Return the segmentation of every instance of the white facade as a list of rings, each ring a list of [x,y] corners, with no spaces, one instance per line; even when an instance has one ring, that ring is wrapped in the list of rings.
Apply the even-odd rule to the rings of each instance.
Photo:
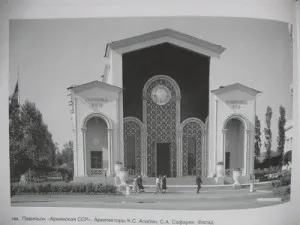
[[[139,166],[140,172],[146,176],[149,163],[147,159],[147,143],[146,139],[148,136],[146,118],[140,121],[135,118],[123,118],[122,73],[122,54],[162,43],[171,43],[177,46],[211,57],[210,64],[209,115],[206,121],[202,121],[196,118],[190,118],[181,123],[178,119],[180,115],[180,90],[175,81],[173,81],[166,75],[155,76],[147,82],[150,83],[162,78],[171,84],[176,92],[176,152],[172,153],[176,159],[176,176],[184,176],[183,140],[182,138],[184,126],[190,122],[197,124],[202,133],[201,152],[198,157],[201,163],[202,176],[214,176],[216,172],[216,163],[224,162],[226,168],[226,159],[230,163],[229,174],[235,165],[241,168],[244,176],[248,177],[253,174],[254,166],[254,128],[256,109],[256,97],[260,92],[238,83],[221,87],[216,89],[215,71],[214,67],[219,63],[221,54],[225,51],[225,48],[169,29],[165,29],[108,44],[106,54],[108,64],[105,69],[105,74],[102,81],[94,81],[86,84],[70,87],[71,105],[71,112],[73,124],[74,146],[74,177],[91,176],[101,176],[105,174],[109,176],[113,174],[113,165],[118,161],[124,163],[124,128],[124,123],[130,121],[137,124],[140,134],[140,153]],[[108,141],[96,150],[87,149],[87,145],[88,120],[95,117],[105,121],[107,132],[105,138],[100,140]],[[91,169],[91,152],[101,152],[103,160],[109,162],[101,164],[101,168]],[[236,145],[232,143],[235,131],[243,141]],[[99,140],[95,136],[92,142],[98,146]],[[239,155],[234,161],[229,155]],[[146,103],[143,99],[143,110],[146,111]],[[235,129],[232,121],[240,128]],[[145,84],[145,91],[148,85]]]

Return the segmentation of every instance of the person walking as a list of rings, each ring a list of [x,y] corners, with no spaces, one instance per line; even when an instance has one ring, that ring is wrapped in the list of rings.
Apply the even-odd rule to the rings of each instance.
[[[197,192],[198,194],[201,188],[201,184],[203,184],[202,181],[200,174],[199,174],[196,179],[197,188]]]
[[[166,175],[164,175],[162,179],[162,193],[165,193],[167,188],[167,184]]]
[[[142,179],[142,175],[139,175],[138,180],[138,188],[140,192],[144,192],[143,182]]]

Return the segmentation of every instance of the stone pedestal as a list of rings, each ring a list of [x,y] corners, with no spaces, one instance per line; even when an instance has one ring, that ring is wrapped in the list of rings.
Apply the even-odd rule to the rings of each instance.
[[[248,191],[252,192],[256,191],[254,189],[254,184],[252,183],[250,183],[250,190]]]
[[[225,173],[224,169],[224,165],[216,165],[217,178],[218,177],[224,177]]]
[[[240,181],[241,174],[242,174],[240,170],[234,170],[233,173],[233,181],[234,179],[233,187],[234,189],[238,189],[241,188]]]
[[[216,177],[215,180],[216,184],[220,185],[224,185],[224,183],[225,177]]]

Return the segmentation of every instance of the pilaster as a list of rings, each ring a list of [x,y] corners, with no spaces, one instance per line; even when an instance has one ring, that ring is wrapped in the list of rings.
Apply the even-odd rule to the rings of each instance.
[[[108,168],[109,166],[108,171],[108,176],[113,176],[113,171],[115,170],[113,170],[115,155],[114,157],[113,146],[113,135],[114,129],[109,128],[107,129],[108,135]]]
[[[86,146],[86,128],[82,128],[81,131],[82,129],[83,144],[83,174],[84,176],[87,175],[87,168],[88,170],[87,166],[86,153],[87,155]]]
[[[222,131],[223,137],[223,147],[222,156],[222,160],[225,166],[225,159],[226,161],[225,157],[226,153],[225,155],[226,151],[226,141],[227,129],[223,129]]]

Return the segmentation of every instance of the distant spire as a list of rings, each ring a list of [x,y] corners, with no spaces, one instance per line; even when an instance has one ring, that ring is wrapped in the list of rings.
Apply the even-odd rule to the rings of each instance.
[[[13,95],[15,96],[16,94],[18,98],[18,102],[20,105],[20,98],[19,83],[19,65],[18,67],[17,80],[14,91]]]

